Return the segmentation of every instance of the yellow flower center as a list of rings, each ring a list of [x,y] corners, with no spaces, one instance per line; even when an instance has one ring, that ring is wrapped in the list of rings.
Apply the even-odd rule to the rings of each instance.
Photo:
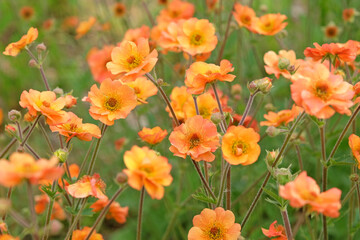
[[[249,25],[251,22],[251,17],[248,15],[246,15],[242,17],[242,23],[246,25]]]
[[[120,102],[116,99],[112,97],[109,98],[105,101],[104,106],[107,110],[114,111],[118,110],[120,107]]]
[[[238,140],[236,142],[235,140],[232,146],[232,153],[236,156],[238,157],[242,155],[242,154],[246,154],[249,147],[250,146],[246,143],[242,141]]]
[[[46,101],[43,101],[42,104],[44,107],[50,107],[50,103]]]
[[[190,44],[193,45],[197,46],[201,45],[204,41],[204,37],[200,34],[196,32],[192,34],[190,38]]]
[[[211,112],[210,109],[204,107],[200,107],[199,110],[200,115],[204,117],[203,118],[207,119],[211,116]]]
[[[219,240],[224,239],[224,235],[222,230],[221,228],[217,226],[214,226],[209,229],[208,234],[209,239],[214,240]]]
[[[68,127],[69,131],[76,132],[78,127],[77,124],[73,123],[71,123],[71,125],[70,123]]]
[[[199,144],[200,146],[201,141],[198,135],[195,133],[195,135],[194,133],[190,139],[190,145],[189,149],[193,149],[193,148],[198,146]]]
[[[135,87],[133,88],[135,93],[136,95],[137,93],[137,95],[141,93],[141,91],[139,87]]]
[[[330,95],[330,91],[329,86],[325,83],[320,83],[316,85],[314,90],[314,94],[318,97],[324,101],[327,101],[329,99]]]
[[[142,60],[141,56],[139,55],[133,55],[129,56],[126,60],[126,64],[128,69],[131,70],[137,67],[141,64]]]

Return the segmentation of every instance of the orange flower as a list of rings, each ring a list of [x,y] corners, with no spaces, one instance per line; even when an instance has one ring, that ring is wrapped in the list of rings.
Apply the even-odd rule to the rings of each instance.
[[[247,115],[244,122],[243,126],[248,128],[252,128],[257,132],[261,131],[260,130],[258,124],[258,122],[251,116]],[[235,113],[232,117],[233,119],[231,123],[230,121],[230,125],[238,126],[238,125],[242,118],[242,115],[236,114]]]
[[[77,98],[76,98],[70,94],[67,94],[64,96],[65,100],[65,106],[66,108],[70,108],[76,105],[77,103]]]
[[[3,111],[0,107],[0,126],[3,122]]]
[[[193,218],[193,223],[194,227],[191,228],[188,234],[188,240],[237,240],[240,235],[241,227],[239,223],[235,223],[235,217],[233,213],[229,210],[225,210],[219,207],[214,210],[206,208],[198,215]]]
[[[100,83],[107,78],[111,78],[113,80],[117,79],[119,77],[116,75],[114,75],[107,69],[106,64],[111,61],[111,53],[115,46],[111,45],[105,45],[102,49],[92,48],[89,52],[87,56],[87,61],[90,68],[92,74],[95,80],[96,81]]]
[[[0,240],[20,240],[20,238],[18,237],[14,237],[8,234],[2,234],[4,235],[0,235]]]
[[[162,199],[164,195],[164,186],[169,186],[173,179],[170,173],[172,166],[168,162],[167,157],[159,156],[157,152],[146,147],[141,148],[137,146],[133,146],[130,151],[126,151],[124,155],[124,162],[127,168],[123,170],[128,177],[128,184],[133,188],[137,190],[141,190],[144,186],[150,197],[154,199]]]
[[[205,93],[197,97],[197,102],[199,110],[200,115],[205,119],[211,119],[211,115],[218,110],[218,107],[217,102],[213,96],[209,93]],[[183,110],[185,114],[185,121],[189,118],[197,115],[194,103],[194,100],[190,97],[183,106]]]
[[[306,205],[310,205],[310,210],[318,212],[330,217],[339,217],[339,210],[341,207],[340,200],[341,196],[341,192],[339,189],[335,188],[330,189],[320,194],[320,189],[315,180],[310,177],[308,177],[306,171],[303,171],[292,181],[283,186],[279,186],[279,193],[281,197],[285,199],[290,201],[290,206],[297,208],[302,207]]]
[[[53,19],[48,19],[44,21],[42,25],[43,29],[48,30],[50,30],[54,25],[55,20]]]
[[[150,97],[156,95],[158,90],[156,86],[149,80],[145,77],[139,77],[134,81],[130,82],[126,82],[125,84],[133,89],[137,97],[138,105],[142,104],[146,104],[149,103],[145,100]]]
[[[79,175],[80,171],[80,169],[78,165],[76,164],[71,164],[69,167],[69,171],[72,178],[76,178],[77,179]],[[68,180],[63,179],[59,179],[58,181],[58,185],[62,188],[65,186],[63,185],[67,186],[70,184],[66,181]],[[64,165],[63,163],[63,168],[65,172],[66,162]],[[64,185],[63,183],[64,181]]]
[[[234,4],[234,8],[233,15],[235,19],[239,26],[240,27],[246,27],[248,30],[253,31],[252,26],[253,23],[256,18],[256,14],[254,10],[251,8],[247,6],[244,6],[239,3]]]
[[[128,41],[133,42],[137,44],[138,44],[138,40],[141,38],[149,39],[150,35],[150,29],[148,26],[144,25],[142,27],[133,29],[129,29],[126,31],[122,41]]]
[[[1,159],[0,162],[0,184],[6,187],[11,187],[15,186],[19,184],[24,180],[28,180],[32,184],[40,184],[44,182],[53,181],[61,177],[63,173],[63,169],[57,167],[58,161],[57,157],[52,157],[50,160],[44,159],[35,160],[30,154],[14,152],[10,155],[9,160]]]
[[[185,1],[179,0],[174,0],[169,3],[168,3],[166,8],[162,10],[157,18],[157,22],[162,23],[166,22],[167,23],[180,20],[183,19],[187,19],[191,18],[194,14],[195,10],[195,6],[191,3]]]
[[[206,19],[201,19],[194,18],[184,21],[182,26],[183,34],[178,36],[178,40],[183,51],[193,56],[199,54],[206,53],[210,52],[214,50],[217,44],[218,40],[215,34],[215,27]]]
[[[64,30],[68,30],[73,29],[79,24],[79,20],[77,16],[71,16],[67,17],[63,20],[62,27]]]
[[[86,175],[76,182],[75,183],[68,186],[65,186],[66,191],[73,197],[76,198],[85,198],[91,196],[95,197],[99,199],[107,199],[107,197],[103,192],[105,189],[106,185],[101,179],[99,175],[100,174],[95,174],[92,176]]]
[[[107,63],[107,67],[109,71],[113,74],[118,74],[123,77],[121,81],[130,81],[134,80],[138,77],[143,75],[151,71],[155,65],[158,59],[158,54],[156,50],[153,50],[150,54],[150,50],[148,40],[143,38],[139,38],[136,45],[136,43],[129,41],[125,41],[121,43],[120,47],[115,47],[111,53],[111,57],[112,61]]]
[[[85,240],[89,233],[90,233],[91,229],[90,227],[85,227],[81,230],[80,229],[73,231],[71,240]],[[89,240],[104,240],[104,239],[101,234],[96,233],[96,229],[92,234]]]
[[[119,81],[113,81],[110,79],[106,79],[100,84],[100,89],[94,84],[88,94],[88,100],[91,104],[89,112],[91,116],[95,119],[100,121],[107,125],[113,125],[115,119],[122,119],[126,118],[129,113],[135,108],[137,103],[136,96],[133,89],[128,86],[123,84]]]
[[[26,35],[22,36],[20,40],[16,42],[11,43],[6,47],[4,52],[2,53],[5,55],[13,56],[17,56],[21,50],[31,43],[37,39],[38,35],[38,30],[35,28],[31,27],[28,31]]]
[[[184,106],[187,101],[193,101],[192,95],[191,94],[187,92],[187,88],[184,86],[180,87],[174,87],[170,95],[171,105],[173,108],[177,117],[180,122],[184,122],[185,120],[185,114],[183,110]],[[169,115],[172,119],[172,115],[168,107],[166,107],[166,111],[169,112]]]
[[[286,16],[279,13],[275,14],[266,14],[254,20],[252,28],[253,28],[256,33],[264,35],[275,35],[286,27],[288,23],[284,22],[282,22],[288,18]]]
[[[270,226],[268,230],[263,228],[262,229],[263,234],[267,237],[270,238],[272,238],[272,240],[287,240],[285,229],[282,225],[278,225],[276,219]],[[274,238],[275,237],[277,238]]]
[[[141,131],[138,132],[138,134],[142,140],[150,144],[154,145],[160,143],[166,137],[168,133],[166,129],[164,130],[157,126],[157,127],[152,128],[152,129],[144,127]]]
[[[351,134],[349,137],[349,145],[352,151],[353,155],[358,163],[358,167],[360,170],[360,137],[354,134]]]
[[[359,14],[356,10],[357,9],[351,8],[347,8],[349,9],[344,9],[342,14],[343,18],[344,21],[347,22],[352,22],[350,23],[354,22],[355,15],[356,16],[360,15]]]
[[[51,91],[45,91],[41,92],[34,90],[30,89],[29,92],[23,91],[20,97],[20,101],[19,103],[22,108],[27,108],[29,112],[28,112],[31,116],[36,117],[40,113],[46,117],[46,120],[49,125],[56,125],[64,123],[68,121],[69,117],[66,112],[62,110],[65,106],[66,102],[65,98],[63,97],[56,98],[56,94]]]
[[[32,7],[28,6],[25,6],[21,8],[19,13],[20,17],[26,20],[28,20],[32,18],[34,14],[34,9]]]
[[[302,110],[303,109],[299,107],[294,104],[291,110],[284,110],[280,111],[277,113],[271,111],[264,115],[264,118],[268,120],[269,121],[264,121],[260,122],[260,126],[271,126],[278,127],[282,125],[286,125],[291,122],[299,115]]]
[[[86,21],[84,21],[80,22],[79,26],[76,29],[77,36],[74,38],[79,39],[85,35],[86,33],[90,31],[90,30],[96,22],[96,18],[95,17],[91,17]]]
[[[35,211],[37,214],[41,214],[45,212],[47,209],[47,205],[49,204],[50,200],[48,196],[49,195],[43,194],[41,195],[39,195],[35,196]],[[66,219],[66,215],[59,202],[60,201],[54,201],[54,203],[52,211],[51,219],[65,220]]]
[[[336,39],[341,31],[341,29],[336,26],[335,23],[331,22],[324,28],[323,29],[324,33],[326,38],[329,39]]]
[[[308,47],[304,50],[304,55],[307,57],[311,57],[314,61],[318,61],[328,57],[332,57],[334,58],[336,57],[345,62],[351,62],[355,60],[356,56],[356,49],[354,49],[353,45],[341,45],[337,43],[334,43],[324,44],[320,46],[318,43],[313,43],[315,47],[316,48],[312,48]]]
[[[192,94],[201,94],[204,90],[207,83],[211,83],[217,80],[222,81],[232,82],[236,76],[228,73],[234,71],[231,63],[227,60],[223,60],[220,62],[220,66],[214,64],[210,64],[203,62],[196,62],[190,65],[189,69],[186,72],[185,84],[188,88],[188,92]]]
[[[152,33],[152,36],[159,46],[163,48],[165,50],[164,52],[168,51],[179,52],[182,50],[178,38],[182,33],[182,29],[184,21],[185,20],[180,20],[177,22],[170,22],[169,24],[157,26],[158,30],[160,31],[158,36],[153,37],[156,32],[156,28]]]
[[[211,162],[215,160],[215,155],[211,152],[215,152],[219,145],[219,138],[216,125],[209,120],[205,119],[201,116],[198,115],[193,117],[189,118],[182,124],[174,129],[169,138],[171,145],[169,149],[176,156],[181,157],[185,159],[189,155],[194,161],[199,161],[203,160],[207,162]]]
[[[91,141],[92,137],[99,138],[101,137],[101,131],[97,125],[86,123],[82,123],[82,119],[78,117],[74,114],[75,113],[70,112],[68,113],[67,113],[70,119],[68,122],[58,125],[50,126],[50,129],[54,132],[60,132],[58,133],[68,138],[67,139],[66,142],[70,141],[73,137],[76,137],[81,140],[87,141]]]
[[[266,53],[265,52],[264,59],[265,64],[265,69],[268,74],[274,74],[277,79],[282,75],[284,77],[290,80],[291,76],[291,75],[287,68],[280,69],[279,65],[279,61],[283,59],[285,59],[289,61],[289,65],[291,65],[295,66],[299,65],[298,61],[296,59],[296,55],[294,51],[292,50],[287,51],[285,50],[280,50],[278,56],[274,51],[270,51]]]
[[[253,163],[257,160],[259,156],[261,151],[260,147],[258,143],[260,139],[260,135],[251,128],[247,128],[243,126],[230,126],[227,131],[222,140],[222,146],[223,156],[225,160],[229,163],[233,165],[248,165]]]
[[[128,215],[128,207],[121,207],[119,203],[114,201],[110,206],[110,207],[106,215],[106,219],[113,219],[117,222],[121,224],[122,224],[126,222],[126,218]],[[89,207],[93,209],[92,211],[95,212],[99,212],[108,204],[109,200],[107,199],[100,199],[98,200]]]
[[[113,8],[114,14],[117,17],[122,17],[126,12],[126,6],[122,3],[115,3]]]
[[[351,115],[350,107],[354,104],[351,100],[354,95],[353,86],[343,80],[343,78],[339,75],[333,75],[323,64],[315,63],[311,70],[309,67],[306,71],[302,71],[301,75],[297,76],[297,80],[290,86],[292,97],[296,105],[304,108],[307,113],[321,119],[326,119],[331,117],[336,111],[337,113]]]
[[[206,4],[208,8],[208,9],[212,10],[215,9],[216,3],[217,5],[218,0],[206,0]]]

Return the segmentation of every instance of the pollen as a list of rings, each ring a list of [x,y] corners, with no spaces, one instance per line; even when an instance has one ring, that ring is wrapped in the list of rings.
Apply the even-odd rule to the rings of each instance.
[[[104,107],[109,110],[111,111],[115,111],[115,110],[119,109],[120,104],[118,100],[112,97],[108,98],[105,102]]]
[[[204,38],[202,35],[196,32],[195,33],[194,32],[190,38],[190,41],[191,45],[199,46],[200,45],[204,42],[205,39]]]
[[[129,70],[131,70],[137,67],[141,64],[142,60],[140,56],[132,55],[130,56],[126,59],[126,64]]]
[[[198,146],[199,144],[200,146],[201,141],[198,135],[197,134],[193,134],[191,138],[190,139],[190,147],[188,148],[192,149]]]

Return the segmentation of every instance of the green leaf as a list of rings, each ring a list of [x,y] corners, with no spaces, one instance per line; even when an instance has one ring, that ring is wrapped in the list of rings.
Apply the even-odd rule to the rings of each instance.
[[[192,197],[197,200],[208,203],[216,204],[217,201],[211,197],[209,197],[203,193],[202,192],[200,193],[192,194]]]

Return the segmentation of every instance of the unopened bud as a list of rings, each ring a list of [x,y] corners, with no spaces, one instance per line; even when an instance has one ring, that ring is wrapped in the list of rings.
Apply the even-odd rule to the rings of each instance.
[[[272,86],[272,81],[270,78],[266,77],[265,78],[254,80],[248,84],[248,88],[251,94],[253,94],[259,91],[263,93],[264,94],[266,94],[271,90]]]
[[[33,59],[30,59],[28,63],[29,66],[34,68],[38,68],[39,66],[37,62]]]
[[[350,180],[354,182],[357,182],[359,179],[359,175],[355,174],[351,174],[350,176]]]
[[[58,161],[63,163],[66,162],[66,161],[68,157],[69,152],[66,150],[59,148],[61,149],[56,150],[54,153],[54,155],[60,160]]]
[[[266,131],[266,134],[270,137],[274,137],[278,136],[281,132],[281,130],[273,126],[269,126]]]
[[[215,112],[217,113],[213,113],[211,116],[211,120],[214,124],[218,124],[224,120],[224,116],[219,112]]]
[[[36,50],[39,52],[46,51],[47,48],[46,47],[44,43],[41,43],[36,46]]]
[[[242,90],[242,88],[240,84],[234,84],[233,86],[232,84],[231,91],[231,95],[236,95],[241,94]]]
[[[281,169],[276,169],[274,174],[277,181],[280,185],[284,185],[292,180],[292,175],[289,169],[287,168],[279,168]]]
[[[275,111],[276,109],[276,107],[271,103],[269,103],[264,106],[264,107],[267,112],[271,111]]]
[[[290,64],[290,63],[289,59],[285,58],[280,58],[278,62],[278,65],[279,69],[280,69],[282,70],[287,69]]]
[[[265,4],[261,4],[260,7],[260,11],[265,13],[268,12],[268,6]]]
[[[17,133],[17,131],[15,125],[11,124],[9,124],[5,126],[5,132],[11,136],[11,137],[15,137]]]
[[[259,89],[255,81],[251,81],[251,82],[247,84],[247,87],[251,94],[252,94],[258,91]]]
[[[66,108],[70,108],[77,104],[77,98],[76,98],[71,95],[66,95],[65,98],[65,106]]]
[[[279,150],[267,151],[266,149],[267,154],[265,159],[267,164],[269,167],[272,166],[276,159],[279,152]],[[279,160],[277,164],[280,162]]]
[[[121,172],[119,172],[116,176],[116,182],[120,184],[123,184],[127,182],[128,178],[128,177],[125,173]]]
[[[52,236],[56,236],[60,234],[63,229],[64,225],[58,220],[55,219],[51,220],[50,225],[50,235]]]
[[[292,75],[294,73],[296,69],[294,65],[289,65],[287,68],[288,72],[290,72]]]
[[[60,95],[60,96],[64,95],[64,93],[63,89],[62,89],[58,87],[56,87],[53,91],[54,93]]]
[[[16,122],[20,121],[21,117],[21,113],[19,111],[15,110],[12,110],[8,112],[8,116],[10,120],[10,121],[15,122]]]
[[[157,84],[161,86],[162,85],[164,84],[164,80],[160,78],[157,79]]]

